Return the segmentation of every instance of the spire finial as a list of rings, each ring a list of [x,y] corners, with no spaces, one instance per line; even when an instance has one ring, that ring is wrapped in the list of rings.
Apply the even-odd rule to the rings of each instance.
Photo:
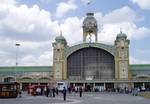
[[[62,36],[62,32],[60,24],[59,25],[59,32],[60,36]]]
[[[91,3],[91,0],[88,0],[87,3],[87,10],[89,11],[86,11],[90,13],[91,11],[90,7]]]
[[[122,28],[120,28],[120,33],[122,33]]]
[[[91,3],[91,1],[89,0],[87,3],[87,5],[90,5]]]
[[[60,36],[62,36],[62,30],[60,28]]]

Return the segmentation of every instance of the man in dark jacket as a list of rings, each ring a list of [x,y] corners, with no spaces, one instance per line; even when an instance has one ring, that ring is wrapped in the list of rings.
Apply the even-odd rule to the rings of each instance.
[[[82,87],[79,88],[80,97],[82,97]]]
[[[52,90],[53,94],[53,97],[55,97],[55,90],[54,86]]]
[[[64,102],[66,99],[66,89],[67,88],[63,87],[63,94]]]

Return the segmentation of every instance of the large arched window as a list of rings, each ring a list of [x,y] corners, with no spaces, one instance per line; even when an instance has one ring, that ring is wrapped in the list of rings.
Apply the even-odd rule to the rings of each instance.
[[[114,64],[115,64],[114,60],[114,56],[106,51],[102,49],[91,47],[87,47],[89,48],[84,48],[77,51],[73,53],[69,56],[68,55],[67,62],[67,76],[69,79],[76,80],[85,80],[102,79],[113,79],[114,77],[114,69],[115,71]]]

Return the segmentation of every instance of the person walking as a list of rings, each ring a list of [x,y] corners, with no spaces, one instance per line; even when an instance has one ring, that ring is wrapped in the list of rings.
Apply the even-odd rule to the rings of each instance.
[[[41,86],[41,90],[40,94],[42,97],[43,93],[43,88]]]
[[[72,90],[74,97],[75,95],[75,87],[73,85]]]
[[[47,87],[46,90],[46,96],[48,97],[50,89]]]
[[[66,100],[66,89],[67,88],[63,87],[63,96],[65,102]]]
[[[53,97],[55,97],[55,90],[54,86],[52,90],[53,94]]]
[[[71,94],[71,87],[68,87],[69,94]]]
[[[81,85],[79,89],[80,97],[82,97],[82,89]]]
[[[19,98],[23,97],[22,96],[21,94],[22,94],[21,90],[19,90]]]
[[[58,95],[58,91],[59,93],[57,86],[56,88],[56,95]]]

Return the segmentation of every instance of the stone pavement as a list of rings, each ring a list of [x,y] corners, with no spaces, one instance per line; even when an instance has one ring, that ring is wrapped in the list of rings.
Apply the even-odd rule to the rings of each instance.
[[[0,104],[150,104],[150,99],[146,99],[142,97],[138,96],[133,96],[130,94],[124,94],[108,93],[84,93],[82,98],[79,97],[79,94],[76,94],[75,96],[71,94],[72,95],[68,94],[67,96],[67,100],[65,101],[63,101],[63,97],[61,93],[60,95],[55,97],[56,98],[51,97],[39,96],[30,96],[26,94],[25,95],[24,93],[22,98],[10,99],[0,99]]]

